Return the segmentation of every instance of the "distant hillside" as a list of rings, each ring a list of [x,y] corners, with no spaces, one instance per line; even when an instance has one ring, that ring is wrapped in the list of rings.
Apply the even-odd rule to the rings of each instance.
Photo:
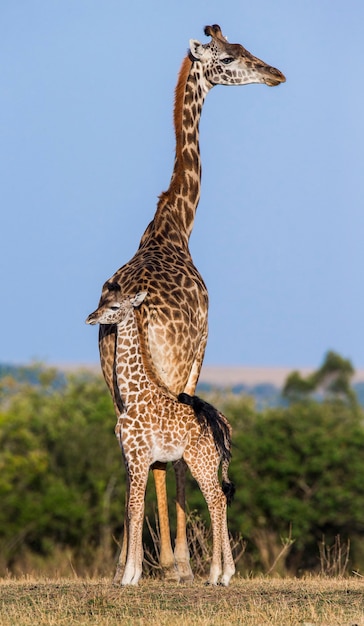
[[[224,393],[228,392],[237,395],[248,395],[254,398],[259,409],[265,406],[276,406],[282,404],[281,390],[287,377],[293,369],[279,367],[273,368],[266,368],[231,366],[203,366],[197,390],[201,394],[219,391]],[[87,372],[92,375],[102,375],[99,364],[85,365],[65,365],[51,366],[36,363],[28,365],[22,365],[0,364],[0,380],[8,376],[18,381],[34,385],[39,384],[43,377],[52,369],[55,374],[52,384],[52,388],[60,388],[65,384],[67,373]],[[360,404],[364,407],[364,371],[357,371],[353,378],[353,387],[358,397]],[[300,373],[305,376],[313,370],[306,368],[300,368]]]
[[[307,377],[313,370],[313,368],[256,367],[236,366],[207,366],[202,368],[198,386],[198,390],[208,392],[215,389],[228,390],[235,394],[246,394],[252,396],[256,399],[258,407],[262,406],[276,406],[282,403],[281,391],[288,376],[294,370],[298,370],[302,376]],[[352,386],[358,397],[359,403],[364,407],[364,370],[359,370],[354,373]]]
[[[271,384],[279,388],[282,388],[289,374],[294,370],[298,370],[302,376],[306,376],[313,372],[314,368],[288,367],[259,367],[237,366],[223,366],[203,365],[200,377],[200,382],[206,382],[221,387],[227,387],[243,383],[247,385]],[[357,370],[352,378],[354,383],[364,382],[364,370]]]
[[[65,384],[66,380],[65,373],[61,370],[57,368],[52,368],[42,364],[22,365],[0,364],[0,381],[8,377],[9,377],[21,383],[27,383],[34,386],[39,385],[43,377],[48,375],[50,371],[55,373],[54,378],[52,375],[52,388],[60,388]]]

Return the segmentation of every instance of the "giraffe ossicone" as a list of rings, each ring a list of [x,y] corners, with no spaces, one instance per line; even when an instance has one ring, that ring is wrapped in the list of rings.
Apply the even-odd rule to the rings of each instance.
[[[139,291],[148,291],[148,296],[137,312],[148,362],[161,386],[176,396],[183,392],[193,395],[198,381],[207,342],[208,328],[208,294],[203,279],[194,264],[189,249],[189,241],[200,196],[201,170],[199,143],[199,123],[205,97],[214,85],[243,85],[251,83],[262,83],[271,86],[284,82],[285,78],[280,71],[254,56],[239,44],[230,44],[222,34],[220,27],[216,24],[205,27],[204,33],[212,39],[205,44],[191,39],[189,52],[182,63],[175,92],[174,121],[176,144],[174,168],[168,189],[160,195],[155,215],[142,236],[138,250],[129,262],[122,266],[102,287],[100,306],[106,301],[112,291],[124,294],[135,294]],[[177,487],[177,527],[175,550],[171,545],[165,478],[165,466],[153,467],[156,489],[161,536],[160,562],[167,579],[191,580],[193,576],[190,566],[186,535],[185,496],[185,473],[183,463],[174,464]],[[116,324],[100,324],[99,339],[100,360],[104,377],[113,399],[116,414],[123,410],[123,400],[115,383]],[[124,542],[115,579],[122,577],[125,559]]]
[[[145,291],[126,297],[114,290],[105,302],[87,318],[86,322],[90,324],[116,323],[117,335],[115,359],[116,363],[116,383],[124,402],[124,411],[120,413],[115,431],[120,444],[126,467],[128,488],[125,517],[127,550],[125,569],[121,581],[122,585],[137,584],[142,573],[143,550],[142,545],[142,529],[144,514],[145,491],[149,469],[152,463],[184,460],[199,485],[208,506],[213,532],[213,552],[208,583],[227,586],[235,570],[228,534],[226,504],[234,490],[228,475],[228,468],[231,455],[231,428],[225,416],[209,404],[194,396],[182,394],[177,398],[166,392],[153,377],[153,372],[149,370],[143,338],[138,323],[136,310],[148,295]],[[220,463],[222,467],[222,486],[217,478]]]

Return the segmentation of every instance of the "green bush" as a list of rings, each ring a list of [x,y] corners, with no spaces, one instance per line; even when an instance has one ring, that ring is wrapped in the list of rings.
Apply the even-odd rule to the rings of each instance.
[[[56,372],[45,369],[35,384],[4,377],[0,391],[0,571],[11,570],[29,551],[46,559],[56,552],[69,550],[75,562],[95,569],[96,554],[103,565],[111,567],[117,548],[114,538],[120,537],[124,512],[125,478],[120,451],[114,435],[115,418],[112,403],[104,382],[100,377],[82,373],[69,377],[61,385]],[[319,403],[309,398],[284,407],[256,411],[250,399],[220,397],[218,403],[233,425],[233,453],[231,476],[237,487],[235,500],[229,511],[229,528],[233,535],[243,535],[248,543],[243,563],[246,569],[295,573],[320,567],[318,546],[323,540],[333,543],[338,535],[344,542],[351,539],[351,566],[363,569],[364,564],[360,546],[364,531],[363,519],[364,501],[364,434],[362,410],[356,404],[332,397]],[[196,510],[207,521],[207,508],[193,480],[189,476],[187,494],[189,510]],[[146,514],[153,523],[156,509],[154,490],[149,480],[146,501]],[[167,474],[172,525],[173,531],[175,489],[173,470],[169,467]],[[144,541],[151,541],[146,529]]]
[[[364,504],[364,431],[361,413],[340,401],[320,403],[310,401],[295,404],[287,408],[271,409],[252,415],[251,411],[236,403],[225,408],[234,426],[234,449],[231,473],[237,485],[237,496],[230,512],[230,528],[232,532],[240,531],[256,547],[261,565],[268,569],[284,546],[285,540],[290,539],[290,549],[285,550],[285,566],[296,574],[299,569],[311,569],[318,566],[318,544],[324,535],[331,542],[339,534],[343,539],[359,537],[364,530],[362,513]]]
[[[27,548],[46,556],[55,545],[71,547],[76,556],[92,560],[92,552],[100,542],[106,528],[115,530],[121,527],[124,496],[124,483],[121,479],[121,455],[113,432],[115,420],[112,404],[102,380],[97,377],[81,375],[69,378],[66,385],[59,389],[52,389],[52,376],[37,386],[19,383],[11,386],[11,393],[3,396],[0,419],[0,543],[7,568]]]

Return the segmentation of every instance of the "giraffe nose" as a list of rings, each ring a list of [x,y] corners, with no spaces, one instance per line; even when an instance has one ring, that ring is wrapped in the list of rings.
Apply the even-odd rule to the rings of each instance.
[[[283,73],[278,70],[279,69],[273,67],[269,67],[267,73],[265,77],[265,83],[269,86],[276,86],[286,81],[286,79]]]
[[[94,317],[94,313],[91,313],[87,318],[85,321],[85,323],[91,325],[95,325],[97,324],[97,320]]]

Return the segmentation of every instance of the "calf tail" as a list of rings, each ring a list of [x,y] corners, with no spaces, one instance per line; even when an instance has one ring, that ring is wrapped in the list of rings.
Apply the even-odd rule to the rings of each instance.
[[[228,475],[229,461],[225,460],[222,463],[222,489],[227,501],[228,507],[232,503],[235,493],[236,489],[235,484],[230,480]]]
[[[186,404],[192,407],[198,421],[203,428],[209,428],[212,434],[216,448],[222,460],[230,461],[231,457],[231,428],[225,416],[209,403],[196,396],[192,396],[182,392],[178,397],[179,402]]]

